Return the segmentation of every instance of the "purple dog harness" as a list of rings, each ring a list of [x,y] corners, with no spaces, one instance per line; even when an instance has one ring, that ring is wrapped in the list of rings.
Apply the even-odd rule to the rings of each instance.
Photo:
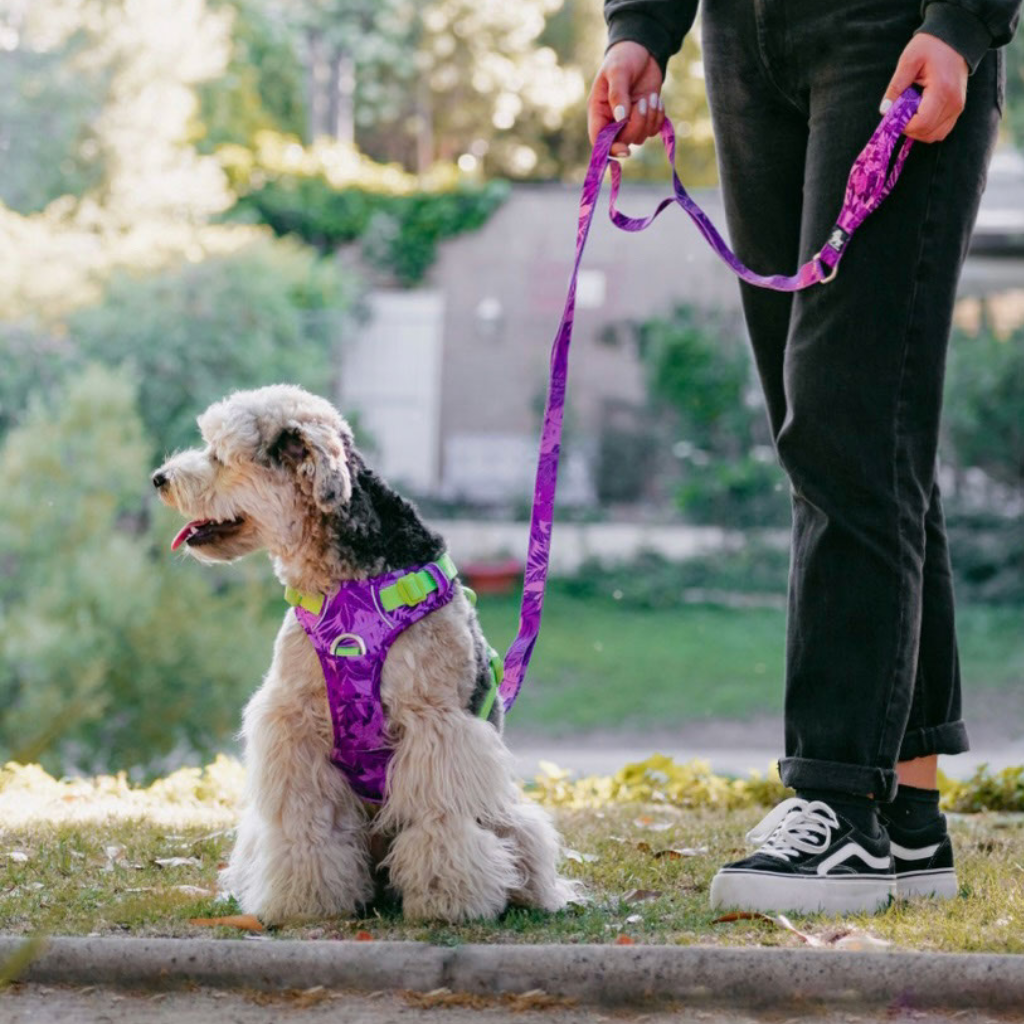
[[[610,218],[615,226],[629,232],[644,230],[666,208],[675,202],[688,214],[716,253],[742,280],[757,286],[791,293],[835,278],[843,252],[853,233],[894,188],[913,142],[900,137],[919,106],[920,94],[911,87],[896,100],[853,165],[838,220],[821,249],[792,276],[758,274],[741,264],[702,209],[686,192],[675,171],[675,135],[667,116],[660,131],[672,168],[674,195],[662,200],[650,216],[634,219],[616,210],[622,168],[610,156],[611,145],[627,122],[610,123],[598,134],[582,189],[574,264],[563,314],[554,342],[535,485],[519,628],[505,657],[503,677],[497,656],[492,657],[493,687],[479,716],[487,718],[496,691],[506,712],[512,707],[521,687],[539,631],[548,566],[568,367],[579,267],[606,169],[611,162]],[[436,563],[414,570],[401,570],[369,580],[343,583],[334,596],[304,595],[289,588],[285,593],[316,650],[324,672],[334,729],[333,760],[363,799],[379,802],[385,794],[387,768],[392,752],[386,741],[386,719],[380,698],[381,669],[392,642],[404,629],[452,599],[456,570],[447,555]]]

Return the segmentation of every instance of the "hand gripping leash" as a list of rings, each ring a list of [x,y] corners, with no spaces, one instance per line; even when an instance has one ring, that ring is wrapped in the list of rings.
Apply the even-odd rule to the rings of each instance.
[[[894,188],[913,143],[901,135],[917,110],[921,96],[911,87],[895,101],[854,163],[849,176],[842,208],[825,244],[793,276],[757,274],[742,264],[725,242],[707,215],[687,193],[675,170],[675,133],[667,116],[660,131],[672,169],[673,195],[662,200],[652,214],[644,218],[630,218],[615,207],[621,181],[621,166],[609,156],[612,144],[627,122],[610,123],[598,134],[582,189],[577,230],[575,259],[562,318],[553,344],[548,394],[542,426],[518,633],[505,655],[504,675],[499,692],[505,711],[510,709],[518,695],[539,631],[548,566],[568,367],[568,353],[572,335],[577,281],[582,255],[607,166],[611,163],[610,217],[615,226],[630,233],[646,229],[665,208],[675,203],[682,207],[715,252],[743,280],[755,286],[791,293],[835,278],[843,252],[853,233]]]

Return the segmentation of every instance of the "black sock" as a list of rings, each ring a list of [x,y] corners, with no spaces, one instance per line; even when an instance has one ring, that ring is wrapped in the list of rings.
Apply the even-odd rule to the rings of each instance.
[[[899,827],[911,830],[916,830],[926,827],[942,817],[939,807],[940,794],[937,789],[923,789],[901,784],[898,788],[897,797],[882,809],[885,818]]]
[[[876,836],[879,832],[877,804],[871,797],[855,795],[837,791],[799,788],[795,791],[799,798],[809,801],[815,800],[825,802],[853,825],[859,831],[870,837]]]

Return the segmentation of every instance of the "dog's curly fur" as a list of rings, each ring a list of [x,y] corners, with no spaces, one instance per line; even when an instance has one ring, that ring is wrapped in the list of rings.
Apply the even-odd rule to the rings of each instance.
[[[395,641],[384,663],[381,692],[394,748],[385,803],[378,813],[355,795],[330,759],[332,732],[321,666],[303,629],[290,609],[277,636],[271,668],[243,714],[247,792],[236,843],[221,884],[236,895],[243,910],[270,922],[353,913],[373,899],[375,851],[387,850],[382,862],[409,918],[457,921],[498,915],[510,902],[553,911],[565,905],[573,887],[556,873],[560,840],[546,812],[521,798],[503,738],[500,701],[486,722],[475,715],[490,686],[487,650],[474,611],[459,587],[454,600],[408,628]],[[199,561],[230,561],[266,548],[281,582],[303,591],[329,593],[340,581],[366,578],[439,558],[444,541],[424,524],[415,509],[370,470],[355,447],[349,426],[330,403],[295,386],[279,385],[234,394],[210,407],[197,421],[206,447],[177,453],[153,475],[162,499],[187,517],[216,523],[186,547]]]

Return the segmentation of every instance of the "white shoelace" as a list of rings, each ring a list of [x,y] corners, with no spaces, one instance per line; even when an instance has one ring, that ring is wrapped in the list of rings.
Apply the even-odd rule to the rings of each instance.
[[[794,797],[784,801],[775,808],[756,826],[747,833],[747,841],[759,847],[758,852],[786,860],[801,853],[817,854],[827,849],[830,844],[833,830],[839,827],[838,818],[830,806],[822,801],[807,801]]]

